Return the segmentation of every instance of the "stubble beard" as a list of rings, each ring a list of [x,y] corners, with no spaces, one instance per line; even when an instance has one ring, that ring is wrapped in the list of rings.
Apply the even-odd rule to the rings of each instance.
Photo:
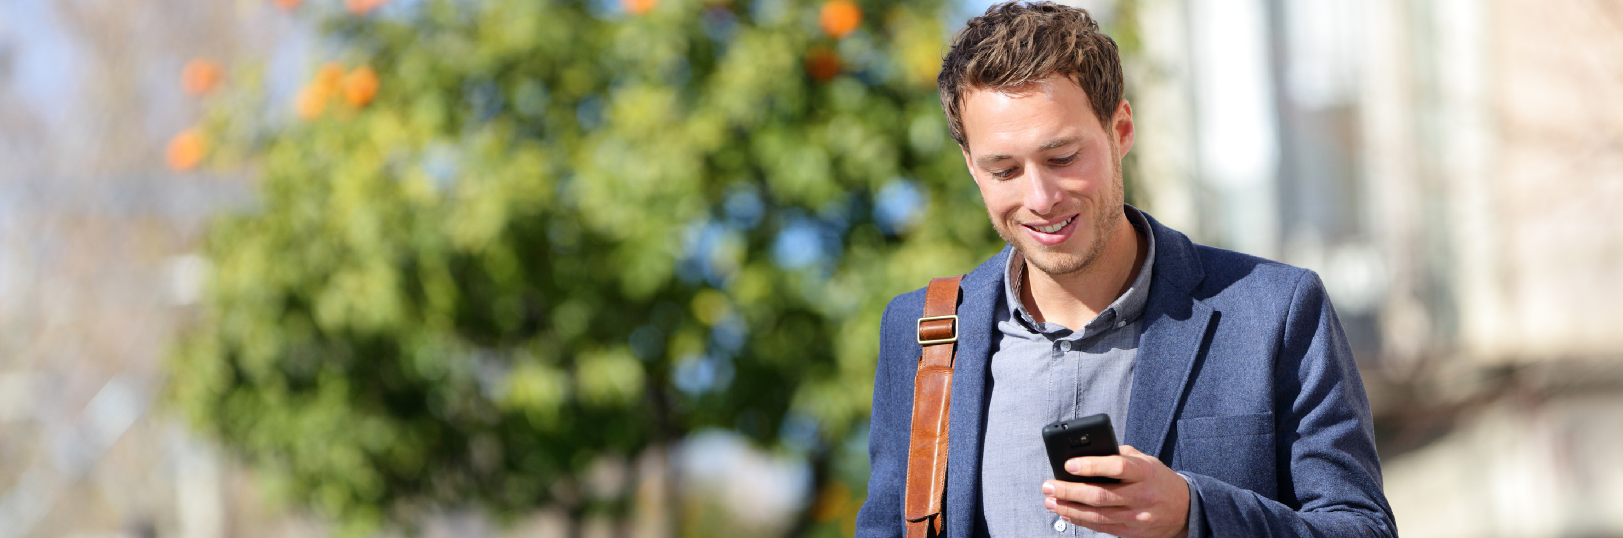
[[[1056,276],[1076,274],[1092,266],[1102,253],[1120,222],[1119,215],[1125,205],[1120,160],[1112,143],[1113,184],[1101,207],[1097,207],[1093,216],[1091,242],[1080,256],[1065,252],[1060,245],[1049,246],[1038,244],[1021,235],[1020,225],[1007,218],[1000,225],[994,220],[994,227],[1001,237],[1018,251],[1029,264],[1046,274]],[[1073,239],[1081,234],[1073,234]]]

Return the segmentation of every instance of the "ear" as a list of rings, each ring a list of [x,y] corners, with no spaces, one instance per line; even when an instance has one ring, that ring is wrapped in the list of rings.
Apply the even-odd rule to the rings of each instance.
[[[1120,155],[1125,156],[1133,145],[1135,131],[1131,115],[1132,111],[1129,103],[1126,99],[1122,99],[1115,110],[1112,122],[1112,131],[1111,135],[1115,137]]]

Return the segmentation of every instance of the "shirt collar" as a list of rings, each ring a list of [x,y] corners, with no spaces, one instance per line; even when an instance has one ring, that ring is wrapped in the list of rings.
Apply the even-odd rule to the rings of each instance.
[[[1129,289],[1102,311],[1081,330],[1075,332],[1080,334],[1091,335],[1119,323],[1131,323],[1141,316],[1147,303],[1156,250],[1154,234],[1142,212],[1130,205],[1124,205],[1124,211],[1129,221],[1140,235],[1146,238],[1147,250],[1144,262]],[[1021,289],[1023,273],[1025,267],[1023,255],[1016,249],[1008,257],[1005,272],[1005,295],[1014,317],[1033,332],[1052,332],[1062,329],[1055,325],[1049,330],[1043,329],[1048,323],[1039,324],[1031,316],[1021,300]]]

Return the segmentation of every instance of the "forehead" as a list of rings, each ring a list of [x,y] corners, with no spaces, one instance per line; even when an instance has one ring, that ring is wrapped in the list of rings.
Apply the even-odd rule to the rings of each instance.
[[[965,93],[961,113],[961,121],[966,144],[975,152],[995,149],[1000,152],[1028,149],[1020,146],[1042,145],[1052,139],[1060,137],[1079,137],[1104,134],[1086,93],[1067,77],[1055,75],[1023,86],[1001,89],[975,88]]]

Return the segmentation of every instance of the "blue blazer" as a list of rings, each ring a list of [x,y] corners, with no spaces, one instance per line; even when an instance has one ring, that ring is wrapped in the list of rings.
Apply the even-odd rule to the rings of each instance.
[[[1319,278],[1312,271],[1193,243],[1184,235],[1149,218],[1158,248],[1144,318],[1123,441],[1190,476],[1210,536],[1396,536],[1392,511],[1384,496],[1368,401],[1350,347]],[[959,338],[951,401],[945,515],[947,537],[986,536],[980,493],[980,475],[981,451],[991,385],[989,364],[997,338],[993,315],[1003,295],[1008,247],[963,278]],[[884,314],[872,409],[870,440],[871,473],[868,496],[857,517],[857,537],[900,537],[914,377],[921,351],[915,335],[925,296],[922,289],[894,298]]]

